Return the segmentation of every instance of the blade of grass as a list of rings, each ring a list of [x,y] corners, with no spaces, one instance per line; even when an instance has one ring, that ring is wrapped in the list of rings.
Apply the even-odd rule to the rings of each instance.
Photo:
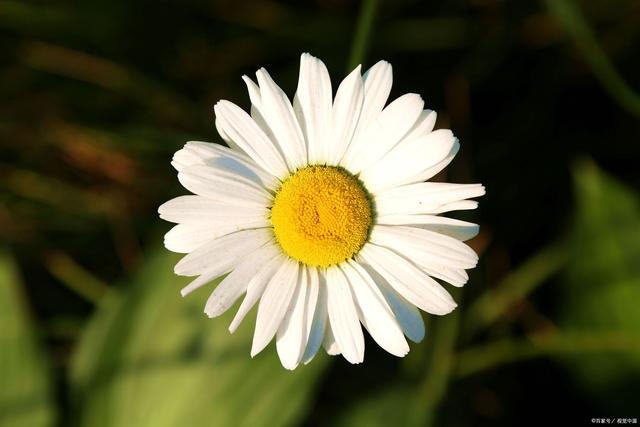
[[[63,76],[88,83],[133,99],[168,119],[176,119],[190,124],[196,115],[196,111],[192,103],[187,98],[130,67],[115,62],[103,57],[57,45],[43,42],[28,42],[21,46],[21,60],[30,68]]]
[[[455,311],[445,316],[433,319],[431,331],[432,338],[427,359],[427,364],[423,379],[416,388],[413,394],[414,398],[408,409],[408,426],[424,427],[434,425],[435,419],[435,414],[440,402],[446,393],[451,376],[452,362],[454,358],[454,349],[458,335],[459,323],[459,312]],[[460,299],[461,291],[456,291],[454,297],[456,301]]]
[[[572,0],[543,0],[551,13],[575,42],[581,51],[586,61],[607,92],[625,109],[630,113],[636,116],[640,116],[640,96],[624,80],[617,71],[598,42],[596,37],[579,8]]]
[[[565,248],[561,243],[555,243],[542,250],[526,261],[494,288],[487,291],[474,302],[470,307],[464,322],[464,331],[465,337],[469,337],[482,328],[489,325],[503,315],[515,303],[522,300],[535,289],[563,267],[566,259]]]
[[[32,170],[16,168],[8,164],[0,164],[4,173],[0,186],[26,199],[36,201],[60,210],[84,216],[100,215],[117,209],[115,202],[107,197],[94,191],[88,191],[72,183]]]
[[[59,280],[63,284],[73,291],[94,304],[98,304],[103,297],[109,292],[110,287],[74,261],[71,257],[61,252],[53,252],[46,256],[45,261],[45,265],[51,274]]]
[[[379,0],[363,0],[359,14],[354,39],[351,48],[351,50],[347,67],[347,72],[351,71],[358,65],[362,63],[368,50],[370,37],[376,17],[379,4]]]
[[[565,333],[559,333],[534,335],[524,339],[503,339],[467,349],[457,354],[454,371],[454,377],[459,378],[468,376],[509,363],[540,357],[562,354],[578,354],[602,352],[627,352],[631,351],[640,352],[640,339],[627,333],[613,332],[575,332]]]

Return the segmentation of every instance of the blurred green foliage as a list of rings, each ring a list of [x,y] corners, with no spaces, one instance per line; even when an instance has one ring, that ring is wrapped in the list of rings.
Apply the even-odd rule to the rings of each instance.
[[[312,2],[253,0],[241,3],[227,0],[84,2],[0,1],[0,175],[0,426],[345,425],[541,425],[551,412],[558,423],[581,424],[599,416],[638,416],[637,397],[640,393],[640,320],[637,309],[640,275],[639,144],[640,11],[636,0],[543,0],[539,1],[463,0],[453,2],[320,0]],[[251,318],[233,336],[227,332],[228,316],[210,320],[202,312],[205,289],[183,300],[178,292],[184,281],[171,273],[176,257],[160,249],[165,224],[156,219],[156,207],[165,200],[183,193],[169,164],[172,153],[188,139],[219,141],[212,125],[212,106],[221,97],[248,107],[240,76],[265,65],[290,96],[295,89],[299,53],[307,50],[325,60],[335,83],[346,66],[386,59],[394,65],[394,97],[406,92],[419,92],[439,114],[438,127],[451,127],[461,140],[462,150],[443,179],[455,182],[482,182],[488,188],[478,211],[461,217],[481,223],[481,234],[470,243],[482,256],[465,290],[455,295],[460,305],[454,316],[427,319],[427,338],[400,361],[390,357],[368,340],[365,364],[356,367],[320,354],[310,365],[289,373],[279,366],[273,347],[250,359]]]
[[[252,319],[248,319],[235,335],[230,335],[227,329],[232,317],[226,315],[214,321],[203,321],[202,308],[207,296],[201,292],[195,298],[183,299],[176,297],[176,291],[189,281],[176,276],[167,267],[177,261],[177,257],[163,253],[150,256],[142,269],[126,291],[114,293],[105,299],[80,340],[71,371],[71,391],[74,402],[73,416],[81,426],[176,426],[180,425],[237,426],[288,426],[297,424],[309,406],[319,379],[326,367],[326,357],[320,357],[311,364],[292,373],[281,368],[275,349],[271,348],[252,360],[247,357],[252,335]]]
[[[640,345],[640,313],[637,304],[640,299],[640,199],[632,190],[603,173],[592,162],[584,161],[574,170],[577,210],[570,234],[567,266],[563,305],[559,326],[564,330],[589,331],[595,333],[606,331],[617,331],[633,338]],[[576,355],[568,363],[593,393],[602,394],[615,393],[622,396],[619,386],[640,382],[640,352],[634,353]]]
[[[45,355],[40,345],[25,303],[22,284],[13,259],[6,252],[0,252],[0,421],[0,425],[8,427],[43,427],[52,425],[55,419],[56,411],[51,393],[50,374]]]

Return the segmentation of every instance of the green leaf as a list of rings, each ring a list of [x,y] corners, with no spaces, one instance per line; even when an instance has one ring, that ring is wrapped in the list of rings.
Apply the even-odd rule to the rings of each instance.
[[[585,162],[575,169],[575,189],[577,200],[577,213],[571,233],[563,310],[560,323],[564,330],[598,333],[609,331],[618,331],[634,337],[640,337],[640,312],[637,307],[640,296],[640,201],[634,192],[602,172],[593,163]],[[602,392],[621,385],[640,374],[640,353],[635,350],[613,354],[582,354],[569,360],[571,369],[590,389]]]
[[[203,314],[204,302],[214,285],[205,286],[193,295],[181,299],[178,290],[189,281],[174,275],[172,270],[177,257],[167,254],[161,254],[150,258],[134,282],[121,293],[109,296],[86,331],[74,360],[71,380],[78,424],[92,427],[107,426],[251,426],[285,426],[298,423],[304,415],[317,383],[327,365],[327,357],[318,357],[309,365],[290,372],[282,368],[272,345],[252,360],[249,355],[253,326],[252,320],[248,318],[233,336],[226,330],[234,313],[210,320]]]
[[[7,427],[35,427],[52,425],[55,420],[55,414],[50,395],[50,379],[44,356],[40,347],[25,309],[25,301],[22,293],[22,287],[15,264],[9,255],[0,251],[0,394],[0,425]]]

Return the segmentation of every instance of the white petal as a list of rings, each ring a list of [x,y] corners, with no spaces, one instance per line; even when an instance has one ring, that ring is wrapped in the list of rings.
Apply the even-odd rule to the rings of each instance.
[[[188,166],[195,164],[204,164],[202,156],[192,150],[188,149],[186,145],[183,148],[175,152],[172,159],[171,163],[174,168],[178,171],[180,171]]]
[[[242,78],[246,85],[252,106],[256,108],[259,112],[262,108],[262,103],[260,89],[258,85],[246,75],[243,75]],[[254,118],[252,113],[252,118],[256,119]]]
[[[460,148],[460,144],[457,139],[449,151],[444,159],[435,165],[426,169],[410,179],[407,183],[421,182],[426,181],[430,179],[443,170],[453,159],[457,154]]]
[[[391,309],[379,289],[370,276],[360,265],[350,260],[340,265],[348,280],[356,302],[360,319],[362,323],[369,332],[374,340],[384,349],[395,356],[402,357],[409,352],[409,347]]]
[[[237,177],[245,182],[249,182],[260,188],[273,190],[280,185],[280,181],[272,175],[268,174],[258,174],[257,171],[258,167],[252,168],[228,157],[224,158],[220,157],[216,159],[207,160],[207,166],[214,169],[225,173],[231,176]],[[268,179],[266,179],[260,175],[267,175]]]
[[[463,286],[468,280],[468,276],[464,269],[474,267],[477,261],[477,257],[471,256],[462,257],[458,254],[453,253],[447,249],[442,249],[428,241],[419,241],[423,245],[415,246],[410,244],[410,240],[402,236],[390,235],[381,238],[379,234],[376,238],[371,240],[374,243],[388,248],[394,251],[398,254],[408,259],[430,276],[443,280],[455,286]]]
[[[258,221],[268,219],[268,209],[264,206],[255,206],[251,207],[235,205],[224,202],[217,201],[195,195],[188,195],[175,198],[161,205],[158,210],[161,218],[169,222],[180,223],[201,224],[208,225],[232,222],[237,219],[242,223]]]
[[[246,163],[240,162],[238,160],[228,157],[220,157],[209,159],[205,161],[207,166],[239,177],[244,180],[251,182],[261,188],[266,188],[272,190],[278,187],[280,182],[277,178],[270,174],[263,171],[259,168]]]
[[[341,164],[351,172],[355,174],[362,171],[377,161],[399,142],[414,125],[422,112],[424,103],[421,97],[416,94],[405,94],[389,104],[358,138],[350,146],[342,160]]]
[[[327,163],[331,165],[337,165],[342,157],[351,141],[363,107],[364,93],[363,81],[360,72],[361,67],[357,66],[341,83],[338,87],[333,106],[332,115],[332,130],[331,137],[326,141],[327,147],[326,151],[327,159]]]
[[[222,127],[219,119],[216,117],[214,120],[214,124],[217,131],[220,136],[223,140],[228,146],[229,148],[238,153],[244,153],[241,147],[232,140]]]
[[[379,217],[394,214],[433,214],[455,209],[471,209],[478,205],[474,202],[464,200],[469,198],[482,196],[486,192],[481,184],[456,184],[427,182],[396,187],[386,190],[375,197],[376,210]],[[460,201],[470,202],[472,203],[459,203]]]
[[[275,188],[279,184],[279,180],[256,164],[252,159],[238,151],[216,144],[196,141],[188,141],[183,148],[175,153],[172,163],[178,171],[195,164],[204,164],[224,169],[230,172],[234,172],[254,181],[264,187],[271,189]]]
[[[276,339],[277,352],[280,358],[282,364],[286,369],[293,370],[298,366],[304,349],[306,344],[306,339],[307,335],[305,318],[307,293],[308,287],[308,280],[306,267],[301,266],[298,276],[298,281],[288,309],[282,322],[277,330]]]
[[[305,346],[310,334],[318,301],[319,291],[319,280],[317,270],[315,267],[307,266],[306,268],[307,284],[307,297],[305,303],[305,310],[303,318],[305,334]]]
[[[363,106],[358,123],[356,133],[358,134],[366,130],[367,128],[382,112],[391,90],[393,80],[391,64],[385,61],[379,61],[363,74],[364,88],[364,101]]]
[[[193,224],[177,224],[170,231],[165,234],[164,239],[164,245],[169,251],[180,253],[189,253],[206,243],[220,236],[221,234],[213,232],[213,228],[211,225]]]
[[[288,170],[286,164],[277,148],[271,140],[252,118],[243,110],[231,102],[223,100],[218,102],[214,108],[217,119],[221,128],[229,138],[233,140],[250,158],[264,169],[280,179],[288,175]]]
[[[332,331],[339,348],[344,357],[351,363],[362,363],[364,356],[364,339],[358,316],[357,309],[348,283],[342,271],[338,267],[327,268],[328,315]]]
[[[251,352],[251,357],[253,357],[265,348],[274,336],[284,318],[296,288],[300,284],[298,277],[300,269],[298,263],[292,261],[287,259],[283,265],[268,283],[260,299],[257,316]]]
[[[253,182],[238,175],[230,173],[204,165],[193,165],[179,172],[178,177],[181,184],[188,190],[198,195],[222,202],[227,202],[243,206],[268,206],[272,200],[272,196],[267,192],[265,188],[259,186]]]
[[[285,93],[278,87],[264,68],[261,68],[256,74],[260,88],[261,98],[261,112],[264,118],[271,129],[276,140],[291,172],[306,165],[307,161],[306,146],[304,138],[291,104]]]
[[[480,227],[476,224],[451,218],[433,215],[419,215],[393,214],[379,217],[376,223],[384,225],[409,225],[429,230],[450,236],[461,241],[466,241],[471,239],[477,235]]]
[[[378,274],[371,266],[363,265],[366,270],[379,287],[381,291],[384,295],[404,333],[407,337],[414,342],[419,342],[423,340],[425,333],[425,328],[424,321],[420,312],[414,305],[410,303],[394,290],[383,277]]]
[[[341,351],[337,342],[336,342],[330,322],[326,322],[325,329],[326,330],[322,345],[325,349],[328,355],[335,356],[341,354]]]
[[[316,268],[309,267],[310,291],[316,288],[317,300],[308,334],[307,345],[303,357],[304,364],[308,364],[315,356],[322,344],[325,336],[325,330],[327,322],[327,301],[326,282],[323,275],[320,275]]]
[[[328,316],[328,294],[327,273],[327,269],[318,269],[318,274],[320,282],[320,297],[318,310],[322,313],[324,332],[322,338],[322,345],[327,353],[332,356],[339,355],[341,351],[335,339]]]
[[[171,251],[179,253],[188,253],[193,251],[205,244],[220,237],[240,230],[269,227],[270,225],[267,219],[262,219],[257,221],[242,222],[237,220],[232,223],[214,225],[212,224],[179,224],[173,227],[164,237],[164,246]]]
[[[228,310],[242,294],[246,292],[249,283],[263,267],[264,265],[277,257],[279,252],[275,244],[269,244],[249,254],[246,254],[243,261],[238,264],[229,275],[226,276],[211,294],[206,303],[204,312],[210,317],[215,317],[220,315]]]
[[[412,259],[413,262],[421,268],[424,272],[433,277],[444,281],[456,287],[462,287],[467,283],[469,278],[465,270],[447,267],[439,264],[430,262],[428,263],[420,263]]]
[[[174,268],[175,273],[179,275],[192,276],[201,274],[212,270],[219,271],[219,275],[227,273],[235,265],[238,258],[257,249],[267,243],[272,237],[270,232],[266,229],[254,229],[252,230],[245,230],[230,234],[222,237],[204,245],[184,257],[178,262]]]
[[[425,333],[425,326],[424,321],[420,312],[416,307],[408,302],[401,296],[394,291],[391,287],[383,286],[381,288],[397,319],[406,337],[412,341],[418,343],[424,339]]]
[[[409,130],[403,139],[406,141],[421,137],[428,134],[433,131],[437,118],[437,113],[432,110],[427,109],[422,111],[422,112],[412,128]]]
[[[246,294],[236,314],[229,327],[229,332],[234,333],[242,321],[262,295],[267,285],[279,268],[283,268],[285,264],[285,257],[280,255],[265,264],[261,268],[248,283]]]
[[[251,170],[244,169],[242,165],[230,158],[216,158],[208,160],[203,164],[199,164],[191,165],[181,170],[178,175],[192,175],[200,177],[208,181],[215,181],[216,185],[220,181],[224,182],[228,181],[238,183],[246,187],[251,191],[260,194],[269,196],[270,194],[261,181]]]
[[[478,206],[478,202],[470,200],[464,200],[460,201],[457,201],[445,204],[434,210],[430,213],[439,214],[459,210],[475,210]]]
[[[401,295],[411,303],[417,306],[424,311],[434,314],[442,315],[450,312],[457,306],[450,294],[437,282],[405,259],[388,249],[368,243],[363,247],[358,256],[361,261],[371,266]]]
[[[449,154],[456,141],[450,130],[441,129],[413,139],[403,140],[387,153],[384,157],[361,173],[360,178],[371,193],[376,194],[382,190],[392,187],[413,182],[416,176],[438,164]]]
[[[250,115],[256,123],[273,143],[277,145],[272,131],[263,116],[262,111],[262,103],[260,89],[258,85],[245,75],[243,75],[242,78],[247,87],[251,102]]]
[[[332,90],[331,81],[326,67],[323,62],[307,53],[303,53],[301,56],[298,86],[293,105],[295,113],[306,139],[308,152],[308,163],[312,165],[326,163],[327,160],[324,155],[324,149],[331,127],[332,101]]]
[[[430,261],[437,265],[442,265],[446,267],[468,269],[476,266],[478,259],[477,254],[466,244],[451,237],[428,230],[413,227],[376,225],[371,232],[370,241],[378,245],[390,248],[410,259],[420,255],[420,261],[426,264]]]

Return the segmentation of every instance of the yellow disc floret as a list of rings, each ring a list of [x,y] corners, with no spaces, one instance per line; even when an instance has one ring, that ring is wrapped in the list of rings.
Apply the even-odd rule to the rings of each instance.
[[[372,221],[372,208],[367,194],[357,178],[340,168],[324,166],[310,166],[298,171],[285,180],[276,194],[271,212],[271,219],[276,239],[286,254],[307,265],[325,267],[339,263],[350,258],[358,252],[366,241]]]

